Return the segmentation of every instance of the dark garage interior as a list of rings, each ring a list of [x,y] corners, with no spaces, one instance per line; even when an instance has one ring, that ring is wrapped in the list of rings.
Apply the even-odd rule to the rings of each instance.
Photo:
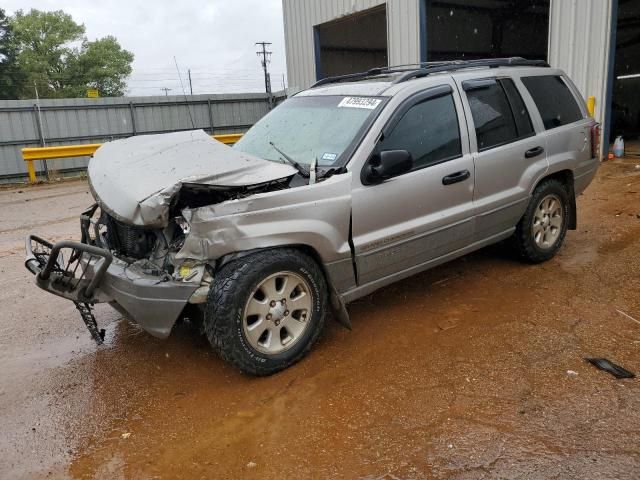
[[[520,56],[531,59],[547,59],[549,23],[549,0],[460,0],[438,1],[426,0],[427,12],[427,61],[434,61],[456,59],[471,59]]]
[[[331,76],[363,71],[376,67],[388,65],[387,46],[387,30],[386,9],[384,5],[319,25],[315,26],[316,72],[318,79]]]
[[[423,0],[426,8],[420,9],[425,16],[427,61],[434,61],[454,59],[472,59],[511,56],[520,56],[532,59],[547,59],[550,6],[550,0]],[[316,72],[318,78],[361,71],[388,64],[386,6],[382,5],[359,13],[315,26]]]
[[[640,0],[618,0],[618,17],[617,22],[612,111],[612,135],[610,139],[612,141],[618,136],[622,136],[626,140],[640,138]]]

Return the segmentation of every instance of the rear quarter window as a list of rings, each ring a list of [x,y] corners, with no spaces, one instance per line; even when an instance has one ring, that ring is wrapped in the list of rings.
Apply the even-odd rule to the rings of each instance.
[[[545,76],[523,77],[521,80],[531,95],[537,107],[542,118],[545,129],[548,130],[575,122],[583,118],[581,110],[573,94],[560,76]]]

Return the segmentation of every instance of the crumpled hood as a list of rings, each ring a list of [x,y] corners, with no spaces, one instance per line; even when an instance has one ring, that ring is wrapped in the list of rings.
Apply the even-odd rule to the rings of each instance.
[[[290,165],[271,162],[233,149],[211,137],[201,130],[163,134],[138,136],[106,143],[98,149],[89,163],[88,172],[91,189],[100,206],[120,221],[136,225],[163,227],[167,225],[169,205],[172,197],[178,192],[183,183],[197,183],[216,186],[235,187],[255,185],[290,176],[296,173],[296,169]]]

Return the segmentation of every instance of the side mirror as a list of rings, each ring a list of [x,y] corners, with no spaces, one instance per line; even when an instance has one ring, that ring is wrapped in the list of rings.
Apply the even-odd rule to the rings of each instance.
[[[373,184],[380,183],[388,179],[411,171],[414,165],[413,159],[410,153],[405,150],[389,150],[374,154],[370,157],[364,168],[362,176],[363,183],[368,184]]]

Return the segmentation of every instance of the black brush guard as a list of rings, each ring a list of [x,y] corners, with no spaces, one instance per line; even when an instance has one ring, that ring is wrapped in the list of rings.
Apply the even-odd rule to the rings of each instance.
[[[26,239],[26,254],[25,267],[36,276],[36,281],[39,287],[51,293],[73,301],[92,337],[98,344],[102,344],[104,337],[104,330],[99,330],[91,307],[97,301],[96,292],[113,259],[112,255],[108,250],[84,243],[69,241],[61,241],[53,244],[35,235],[28,235]],[[91,278],[87,277],[88,272],[92,274]]]

